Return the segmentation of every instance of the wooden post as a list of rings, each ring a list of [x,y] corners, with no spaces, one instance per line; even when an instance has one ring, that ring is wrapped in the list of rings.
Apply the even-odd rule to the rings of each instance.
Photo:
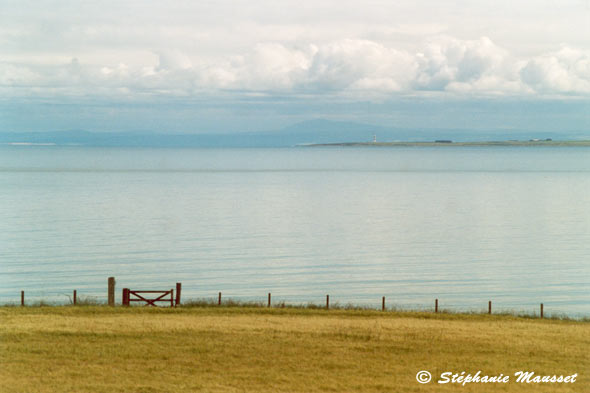
[[[113,277],[109,277],[108,280],[108,305],[111,306],[115,306],[115,278]]]
[[[77,303],[77,291],[75,290],[73,290],[73,305],[76,305]]]
[[[268,293],[268,306],[270,309],[271,305],[271,293]]]
[[[129,288],[123,288],[122,293],[122,305],[125,306],[129,306],[130,302],[129,301],[130,294],[129,293]]]
[[[220,292],[219,291],[218,298],[218,304],[220,307],[221,303],[222,293]]]
[[[21,291],[21,306],[25,306],[25,298],[24,291]]]
[[[170,299],[170,303],[171,307],[174,307],[174,289],[171,289],[170,292],[171,297]]]
[[[385,311],[385,296],[383,296],[382,299],[382,311]]]
[[[329,309],[329,295],[327,295],[326,298],[326,309]]]
[[[181,302],[181,283],[176,283],[176,295],[175,306],[178,306]]]
[[[490,300],[488,304],[488,314],[490,314],[491,316],[492,312],[492,301]]]
[[[544,307],[542,302],[540,305],[540,317],[542,320],[544,316],[543,315]]]
[[[438,299],[435,299],[435,313],[438,313]]]

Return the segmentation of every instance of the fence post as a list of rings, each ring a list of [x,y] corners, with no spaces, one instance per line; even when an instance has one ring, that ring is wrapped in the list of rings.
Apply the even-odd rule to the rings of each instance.
[[[435,299],[435,313],[438,313],[438,299]]]
[[[175,306],[178,306],[181,302],[181,283],[176,283],[176,295]]]
[[[222,305],[221,304],[222,293],[220,292],[219,291],[218,298],[218,306]]]
[[[488,314],[490,314],[491,316],[492,312],[492,301],[490,300],[488,304]]]
[[[108,280],[108,305],[111,306],[115,306],[115,278],[113,277],[109,277]]]
[[[128,288],[123,288],[122,293],[122,305],[125,306],[129,306],[129,297],[130,297]]]
[[[268,307],[271,307],[271,293],[268,293]]]
[[[75,290],[73,290],[73,305],[76,305],[77,303],[77,291]]]
[[[326,295],[326,309],[329,309],[329,295]]]
[[[25,298],[24,291],[21,291],[21,306],[25,306]]]
[[[544,316],[543,315],[544,307],[542,302],[540,305],[540,317],[542,320]]]
[[[174,307],[174,289],[171,289],[170,292],[171,297],[170,300],[171,307]]]
[[[385,311],[385,296],[383,296],[382,299],[382,311]]]

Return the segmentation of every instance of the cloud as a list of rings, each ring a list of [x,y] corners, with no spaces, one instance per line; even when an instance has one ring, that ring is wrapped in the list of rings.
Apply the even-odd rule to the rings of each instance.
[[[95,96],[131,99],[158,96],[198,97],[203,94],[335,96],[345,96],[362,100],[405,95],[526,95],[530,97],[561,95],[588,96],[589,92],[588,59],[588,7],[578,0],[563,0],[558,4],[551,0],[496,1],[493,5],[464,1],[451,5],[432,0],[367,1],[363,2],[328,0],[302,6],[299,1],[243,0],[221,0],[213,2],[177,1],[174,6],[154,0],[119,2],[112,0],[73,3],[50,0],[22,0],[10,6],[0,6],[0,98],[27,97]]]
[[[177,70],[183,70],[192,68],[192,63],[188,56],[176,50],[172,51],[169,50],[158,53],[158,62],[157,69],[162,71]]]
[[[27,86],[34,85],[39,83],[39,77],[37,74],[26,67],[21,66],[7,63],[0,63],[0,86],[7,87]]]
[[[517,78],[515,70],[519,67],[510,56],[508,51],[496,45],[487,37],[483,37],[477,40],[462,41],[449,37],[441,37],[428,43],[424,52],[418,53],[416,57],[418,62],[418,73],[414,81],[415,88],[421,90],[475,91],[486,92],[499,92],[506,91],[509,83]]]
[[[564,47],[559,51],[536,57],[528,61],[520,72],[523,81],[538,93],[549,93],[554,92],[572,94],[590,94],[590,52],[586,52],[576,49],[568,47]]]
[[[301,48],[290,48],[278,43],[261,43],[256,45],[250,53],[237,57],[233,63],[226,64],[226,73],[234,75],[232,87],[236,89],[257,90],[286,90],[296,88],[301,82],[310,66],[310,63],[316,49],[313,45]]]
[[[435,36],[427,40],[418,52],[412,52],[366,39],[345,39],[322,43],[307,42],[291,45],[275,42],[261,42],[245,51],[223,56],[200,56],[198,52],[183,52],[177,49],[157,50],[142,63],[128,64],[121,62],[114,64],[87,63],[82,56],[57,65],[0,62],[0,94],[26,96],[77,95],[139,98],[159,95],[178,96],[196,96],[205,91],[210,93],[230,91],[247,94],[256,93],[290,95],[344,95],[361,99],[370,99],[375,96],[410,95],[433,93],[460,95],[522,95],[537,96],[562,94],[587,96],[590,92],[590,55],[580,49],[564,47],[560,50],[527,59],[519,59],[486,37],[475,40],[462,40],[448,36]]]
[[[315,89],[344,90],[348,89],[355,90],[374,90],[399,91],[405,88],[414,72],[415,66],[411,55],[372,41],[347,39],[319,47],[312,60],[307,79],[307,84]]]

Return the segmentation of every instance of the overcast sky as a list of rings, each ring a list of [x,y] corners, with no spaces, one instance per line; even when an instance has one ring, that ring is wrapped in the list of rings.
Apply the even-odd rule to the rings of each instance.
[[[0,0],[0,131],[36,131],[74,129],[101,131],[147,130],[166,132],[214,132],[268,130],[315,118],[364,122],[395,127],[428,128],[535,129],[558,132],[563,130],[590,131],[590,0],[402,1],[260,1],[24,1]]]

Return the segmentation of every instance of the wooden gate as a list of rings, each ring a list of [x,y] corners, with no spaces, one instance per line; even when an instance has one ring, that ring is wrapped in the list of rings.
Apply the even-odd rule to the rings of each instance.
[[[174,290],[172,289],[164,291],[154,290],[131,290],[128,288],[124,288],[122,296],[122,302],[124,306],[129,306],[131,302],[146,302],[145,306],[158,306],[154,303],[159,302],[164,302],[169,303],[171,307],[175,307],[174,294]],[[160,295],[155,298],[148,298],[149,294]]]

